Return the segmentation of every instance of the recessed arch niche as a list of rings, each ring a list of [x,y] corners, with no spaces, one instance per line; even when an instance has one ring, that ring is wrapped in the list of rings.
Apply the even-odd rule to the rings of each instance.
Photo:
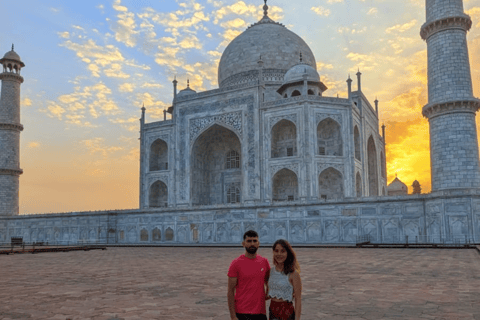
[[[343,176],[339,171],[333,168],[330,168],[323,170],[319,176],[319,198],[328,199],[339,199],[344,197]]]
[[[368,162],[368,174],[369,192],[369,196],[378,196],[378,192],[379,188],[378,183],[378,176],[377,155],[376,148],[374,140],[371,135],[368,140],[367,146]]]
[[[354,131],[354,143],[355,159],[361,161],[360,141],[360,135],[359,130],[357,126],[355,126]]]
[[[320,155],[339,156],[343,156],[343,144],[341,130],[341,126],[337,122],[330,118],[328,118],[323,120],[318,124],[317,129],[317,133],[318,147],[317,154]]]
[[[164,182],[160,181],[156,181],[156,182],[152,184],[150,188],[149,199],[149,207],[167,207],[168,205],[168,188],[166,184]]]
[[[297,139],[296,128],[295,124],[291,121],[284,119],[274,125],[271,132],[271,158],[278,158],[292,156],[297,156]]]
[[[294,201],[298,199],[298,179],[296,174],[292,171],[288,169],[282,169],[275,174],[272,180],[272,197],[273,201]]]
[[[150,148],[150,165],[149,167],[150,171],[168,170],[168,146],[166,142],[160,139],[156,139],[152,144]]]
[[[191,151],[191,197],[192,205],[200,205],[223,204],[227,203],[227,192],[232,186],[241,190],[242,178],[241,166],[242,160],[241,143],[237,135],[232,131],[217,124],[215,124],[206,130],[196,139]]]

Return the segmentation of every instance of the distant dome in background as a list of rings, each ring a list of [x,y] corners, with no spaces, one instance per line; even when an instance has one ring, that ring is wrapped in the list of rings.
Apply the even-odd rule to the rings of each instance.
[[[264,69],[274,69],[286,72],[294,66],[299,63],[300,51],[303,56],[303,62],[316,70],[316,61],[313,53],[305,41],[300,37],[279,23],[275,22],[265,15],[260,21],[254,24],[234,39],[227,47],[223,53],[219,64],[218,73],[218,83],[220,87],[224,86],[228,81],[232,77],[238,76],[242,73],[258,69],[258,62],[261,56]]]
[[[320,82],[320,77],[318,73],[314,68],[309,65],[302,63],[296,65],[289,70],[288,71],[285,75],[284,79],[284,83],[289,83],[299,81],[303,81],[303,77],[305,73],[307,76],[307,81],[311,81]]]

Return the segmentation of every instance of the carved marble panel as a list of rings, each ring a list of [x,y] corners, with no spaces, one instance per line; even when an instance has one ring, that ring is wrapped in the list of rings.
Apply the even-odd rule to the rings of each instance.
[[[420,232],[419,221],[417,220],[403,220],[403,228],[404,234],[409,243],[414,243],[419,241],[420,237]]]
[[[243,240],[243,234],[241,230],[241,223],[232,223],[231,226],[231,242],[234,243],[240,244]]]
[[[317,126],[322,121],[328,118],[332,118],[331,119],[336,121],[341,127],[342,125],[342,115],[340,114],[333,114],[319,113],[315,113],[316,125]]]
[[[357,234],[357,228],[356,221],[349,221],[345,223],[344,222],[343,231],[343,241],[346,242],[356,242]]]
[[[287,164],[279,165],[274,165],[270,166],[270,172],[272,179],[277,172],[283,169],[288,169],[292,171],[297,175],[297,179],[298,179],[299,173],[299,164],[297,163],[291,163]]]
[[[338,171],[343,175],[344,175],[344,166],[343,164],[331,163],[318,162],[317,165],[317,171],[318,175],[322,173],[325,170],[329,168],[333,168]]]
[[[339,230],[338,221],[334,220],[326,220],[325,223],[325,237],[324,237],[326,242],[338,242],[339,238]]]
[[[290,240],[295,243],[305,242],[304,235],[304,230],[303,225],[301,221],[297,222],[298,223],[291,222],[290,227]]]
[[[310,242],[320,243],[322,238],[322,233],[321,226],[320,222],[309,222],[307,225],[307,241]]]
[[[376,219],[368,219],[366,220],[362,220],[362,225],[363,235],[369,235],[372,242],[374,242],[378,241],[378,232],[377,223]]]
[[[219,115],[210,116],[201,118],[190,119],[189,127],[190,131],[190,143],[193,143],[200,132],[201,132],[212,124],[217,123],[221,125],[225,125],[237,133],[241,140],[243,132],[242,117],[242,111],[227,113]]]
[[[391,220],[383,221],[383,239],[385,243],[395,243],[400,241],[399,234],[400,236],[399,223],[397,219],[389,219]]]
[[[270,118],[269,125],[269,131],[270,133],[272,129],[275,124],[282,120],[286,120],[290,121],[295,124],[296,127],[298,127],[297,118],[297,114],[289,114],[287,115],[283,115],[272,117]]]
[[[286,226],[285,222],[279,222],[275,223],[275,235],[274,239],[275,241],[279,239],[287,239],[287,233]]]

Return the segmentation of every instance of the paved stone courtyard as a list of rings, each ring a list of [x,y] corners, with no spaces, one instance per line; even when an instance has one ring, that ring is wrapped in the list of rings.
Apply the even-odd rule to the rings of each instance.
[[[0,256],[0,319],[48,319],[71,320],[90,319],[98,320],[139,319],[185,320],[190,319],[229,319],[226,294],[227,284],[227,271],[230,261],[242,253],[244,248],[130,248],[111,248],[101,251],[4,255]],[[476,250],[404,249],[384,249],[298,248],[296,251],[302,268],[303,292],[303,320],[330,319],[480,319],[480,256]],[[272,260],[271,248],[261,247],[258,253]]]

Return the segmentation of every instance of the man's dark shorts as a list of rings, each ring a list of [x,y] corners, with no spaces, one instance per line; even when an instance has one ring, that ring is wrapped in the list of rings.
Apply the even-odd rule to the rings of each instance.
[[[265,314],[239,314],[237,313],[236,315],[239,320],[267,320],[267,318]]]

